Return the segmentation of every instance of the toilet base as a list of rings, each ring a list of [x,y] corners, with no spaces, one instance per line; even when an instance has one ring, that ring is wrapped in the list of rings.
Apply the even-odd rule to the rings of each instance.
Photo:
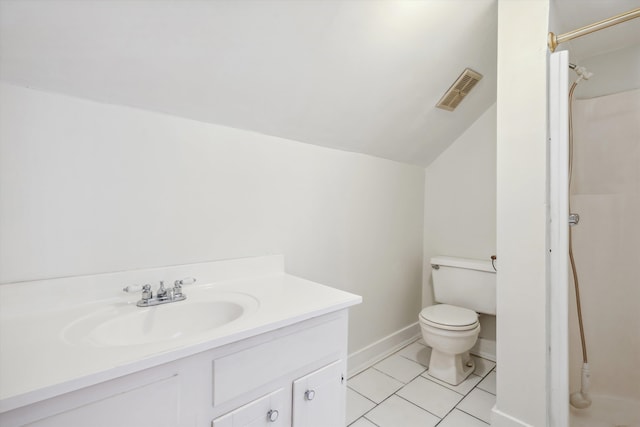
[[[433,348],[431,355],[427,374],[434,378],[455,386],[464,381],[475,369],[475,363],[468,351],[461,354],[454,355],[441,352]]]

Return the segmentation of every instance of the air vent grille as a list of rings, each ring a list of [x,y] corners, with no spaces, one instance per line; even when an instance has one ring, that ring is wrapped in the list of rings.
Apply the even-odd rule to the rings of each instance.
[[[480,74],[468,68],[467,67],[454,83],[447,91],[436,105],[436,107],[449,111],[453,111],[483,76]]]

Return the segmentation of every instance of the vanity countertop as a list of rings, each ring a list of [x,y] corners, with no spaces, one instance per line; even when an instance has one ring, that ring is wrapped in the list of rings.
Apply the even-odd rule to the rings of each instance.
[[[285,273],[282,256],[268,256],[154,269],[0,285],[0,413],[52,397],[248,338],[355,305],[362,301],[361,297]],[[184,287],[184,292],[193,302],[204,289],[209,293],[241,295],[255,301],[246,314],[229,323],[196,334],[132,345],[98,345],[68,340],[69,325],[108,306],[117,306],[127,310],[162,310],[182,302],[141,309],[134,306],[141,293],[126,294],[120,290],[127,284],[179,279],[188,276],[199,278],[196,284]]]

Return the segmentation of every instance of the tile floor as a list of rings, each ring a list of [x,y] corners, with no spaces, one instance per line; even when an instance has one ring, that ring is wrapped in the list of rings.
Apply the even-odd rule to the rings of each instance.
[[[485,427],[489,425],[491,409],[495,403],[496,366],[494,362],[473,356],[476,362],[476,368],[473,374],[458,386],[453,386],[427,376],[430,348],[426,346],[422,340],[418,340],[348,380],[347,397],[347,426],[352,427]]]

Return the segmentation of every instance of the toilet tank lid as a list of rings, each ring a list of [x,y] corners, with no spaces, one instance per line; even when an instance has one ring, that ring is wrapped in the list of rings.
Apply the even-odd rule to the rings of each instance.
[[[492,265],[491,260],[483,260],[477,259],[463,258],[444,256],[431,257],[430,262],[432,266],[435,265],[453,267],[469,269],[489,272],[496,273]]]

